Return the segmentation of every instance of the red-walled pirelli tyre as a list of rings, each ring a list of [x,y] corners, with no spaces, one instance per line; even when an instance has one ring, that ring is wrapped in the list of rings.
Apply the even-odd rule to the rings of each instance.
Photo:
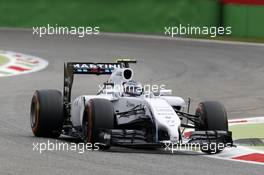
[[[98,142],[99,140],[99,130],[102,129],[114,129],[114,108],[112,102],[106,99],[103,99],[97,98],[95,99],[90,99],[86,107],[83,118],[83,138],[85,143],[90,143],[94,144]],[[108,146],[100,146],[100,149],[109,149],[111,145],[106,145]]]
[[[214,101],[208,101],[204,102],[201,102],[196,110],[196,115],[199,116],[199,123],[195,125],[195,130],[204,131],[206,130],[211,131],[219,130],[224,131],[228,131],[228,124],[227,115],[226,111],[224,107],[221,103]],[[219,150],[218,148],[218,145],[215,145],[211,144],[210,149],[203,149],[203,147],[201,147],[201,151],[209,154],[216,153],[218,153],[223,150]]]
[[[33,134],[38,137],[45,137],[56,138],[60,136],[62,130],[63,120],[63,105],[61,92],[56,90],[37,90],[32,97],[30,115],[30,121]]]

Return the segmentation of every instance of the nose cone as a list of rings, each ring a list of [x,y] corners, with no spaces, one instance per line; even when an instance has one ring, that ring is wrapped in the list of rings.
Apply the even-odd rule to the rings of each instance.
[[[148,103],[152,111],[153,115],[154,119],[155,117],[155,122],[158,128],[161,128],[167,130],[171,142],[178,142],[179,137],[179,133],[178,128],[180,127],[181,123],[181,121],[176,113],[172,107],[166,100],[159,98],[147,98],[146,100]]]

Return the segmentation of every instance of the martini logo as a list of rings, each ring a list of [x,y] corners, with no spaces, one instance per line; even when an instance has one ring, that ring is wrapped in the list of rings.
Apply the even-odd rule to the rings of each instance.
[[[87,64],[74,64],[74,68],[79,69],[79,68],[84,69],[82,68],[87,69],[96,69],[94,68],[108,69],[121,68],[121,65],[117,63],[97,63],[99,64],[93,63],[89,63]]]
[[[43,69],[47,67],[48,66],[48,62],[46,60],[30,55],[9,51],[0,51],[0,77],[8,76],[12,76],[22,74],[30,73],[38,71]]]
[[[111,74],[115,67],[116,68],[121,68],[121,64],[115,63],[77,63],[73,65],[74,69],[74,73],[85,74]]]

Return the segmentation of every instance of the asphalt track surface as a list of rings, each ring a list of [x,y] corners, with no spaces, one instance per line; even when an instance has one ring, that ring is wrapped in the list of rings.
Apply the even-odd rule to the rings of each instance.
[[[255,116],[260,116],[264,114],[264,46],[254,46],[188,41],[160,39],[119,35],[104,35],[82,38],[51,36],[42,39],[32,35],[31,31],[1,29],[0,34],[0,49],[16,51],[41,57],[49,61],[48,68],[40,72],[12,77],[0,78],[0,174],[112,174],[116,175],[121,174],[195,174],[199,175],[224,174],[263,174],[263,166],[223,160],[214,159],[198,155],[187,154],[182,152],[177,152],[172,155],[168,152],[157,150],[140,150],[120,148],[114,148],[108,152],[94,151],[87,151],[82,154],[69,151],[48,151],[41,154],[33,150],[32,142],[47,142],[47,138],[33,138],[29,122],[29,109],[31,97],[35,89],[51,88],[62,89],[63,79],[63,61],[103,61],[111,62],[113,57],[122,56],[138,58],[138,64],[134,66],[135,77],[145,83],[164,84],[173,90],[174,94],[184,97],[193,97],[194,107],[198,101],[209,99],[220,100],[226,107],[230,118],[237,118]],[[107,77],[83,76],[76,79],[74,89],[74,95],[85,93],[95,93],[98,83],[102,82]]]

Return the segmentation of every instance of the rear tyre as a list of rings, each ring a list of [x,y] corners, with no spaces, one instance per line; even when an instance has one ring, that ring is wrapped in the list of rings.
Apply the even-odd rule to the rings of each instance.
[[[99,134],[100,136],[100,131],[103,130],[114,129],[114,108],[112,102],[106,99],[101,99],[97,98],[99,99],[90,99],[86,107],[83,118],[83,139],[85,143],[92,143],[93,145],[97,143],[100,143],[100,139]],[[105,150],[110,148],[110,144],[106,145],[102,144],[100,144],[99,148]]]
[[[56,138],[60,136],[62,130],[63,120],[63,105],[61,92],[56,90],[37,90],[32,97],[30,115],[30,121],[33,134],[38,137],[45,137]]]
[[[196,110],[196,115],[199,116],[199,122],[195,124],[195,130],[202,131],[210,130],[211,131],[219,130],[224,131],[228,131],[228,123],[226,110],[222,104],[216,101],[208,101],[204,102],[201,102]],[[215,147],[214,148],[212,147],[213,150],[208,149],[204,150],[202,149],[203,152],[211,154],[212,152],[217,153],[221,151]]]

